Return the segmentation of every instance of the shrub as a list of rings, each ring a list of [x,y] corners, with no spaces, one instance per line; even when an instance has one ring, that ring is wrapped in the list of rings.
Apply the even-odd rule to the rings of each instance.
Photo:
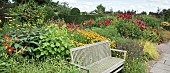
[[[48,58],[44,60],[40,61],[37,61],[33,59],[28,59],[24,58],[20,61],[16,60],[18,59],[12,58],[11,59],[7,59],[9,60],[7,61],[2,64],[1,60],[0,63],[1,61],[0,68],[0,72],[5,73],[45,73],[43,72],[48,73],[56,73],[54,72],[63,73],[80,73],[80,69],[75,67],[75,66],[70,65],[67,61],[62,60],[58,61],[57,58]],[[6,64],[6,66],[2,65],[5,64]]]
[[[38,4],[34,2],[30,2],[25,4],[21,4],[18,6],[14,7],[10,9],[9,8],[9,13],[10,15],[14,15],[17,16],[13,18],[17,20],[19,21],[21,26],[23,26],[25,24],[30,24],[32,26],[41,26],[50,18],[54,15],[54,12],[50,7],[37,5]]]
[[[60,19],[64,18],[65,22],[68,23],[80,24],[84,22],[85,20],[96,19],[98,17],[102,17],[104,15],[66,15],[60,14],[58,15]],[[57,19],[59,18],[54,18]]]
[[[152,42],[140,40],[140,42],[143,46],[144,44],[144,52],[147,58],[150,59],[157,60],[161,57],[160,56],[156,47]]]
[[[162,22],[161,24],[163,27],[165,29],[170,31],[170,23],[166,22]]]
[[[98,27],[92,28],[92,31],[94,31],[101,35],[102,36],[106,37],[107,38],[114,39],[114,37],[120,37],[120,33],[119,35],[117,28],[116,29],[115,25],[111,25],[105,28],[96,28]]]
[[[161,36],[159,30],[160,29],[154,28],[156,27],[152,28],[153,27],[149,26],[142,21],[140,20],[131,20],[126,18],[122,18],[120,19],[119,17],[121,16],[118,16],[118,22],[117,22],[116,26],[118,30],[118,31],[122,37],[123,36],[125,38],[139,39],[143,39],[148,40],[153,42],[157,42],[159,44],[163,42],[162,34]]]
[[[39,43],[39,44],[38,48],[35,48],[34,50],[36,53],[36,57],[39,58],[43,56],[57,56],[59,59],[64,58],[64,59],[68,58],[69,54],[69,49],[70,49],[72,45],[69,38],[71,36],[69,36],[65,25],[60,28],[56,25],[52,24],[54,25],[51,25],[44,29],[47,31],[45,33],[40,35],[39,38],[40,38]]]
[[[136,18],[139,20],[142,20],[144,23],[150,25],[148,26],[157,27],[158,28],[161,24],[161,20],[155,17],[154,17],[147,15],[142,15]]]
[[[80,15],[80,10],[77,8],[73,8],[70,13],[72,15]]]
[[[43,34],[44,31],[40,29],[33,29],[29,30],[17,30],[9,32],[1,36],[3,38],[2,41],[0,41],[1,44],[2,42],[2,44],[4,51],[1,51],[5,54],[12,53],[8,55],[12,56],[11,55],[16,53],[17,54],[21,54],[19,55],[30,57],[30,58],[35,56],[34,51],[33,53],[33,49],[38,47],[39,38],[37,38],[41,35],[39,34]],[[14,50],[10,52],[6,52],[6,50]]]
[[[127,51],[127,55],[125,65],[125,69],[124,67],[123,72],[128,73],[146,73],[147,71],[145,60],[144,56],[143,45],[142,45],[136,40],[128,39],[120,38],[116,38],[116,48],[118,49],[125,50]]]
[[[74,32],[72,35],[71,40],[72,38],[72,43],[74,47],[83,46],[89,44],[93,44],[93,43],[102,41],[106,40],[110,40],[110,44],[113,49],[115,46],[114,42],[116,41],[112,40],[108,39],[110,38],[106,38],[102,36],[95,32],[86,30],[77,30],[77,32]]]

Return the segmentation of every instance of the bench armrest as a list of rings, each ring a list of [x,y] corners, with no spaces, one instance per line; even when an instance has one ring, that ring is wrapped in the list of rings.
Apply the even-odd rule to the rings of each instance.
[[[127,51],[115,49],[111,49],[111,51],[123,52],[124,54],[124,60],[125,60],[127,52]]]
[[[69,63],[76,66],[89,72],[89,70],[87,68],[74,63]]]

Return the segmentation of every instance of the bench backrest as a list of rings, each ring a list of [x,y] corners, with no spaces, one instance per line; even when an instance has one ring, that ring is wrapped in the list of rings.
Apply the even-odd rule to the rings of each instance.
[[[100,42],[99,42],[92,44],[91,44],[84,46],[79,47],[70,49],[70,51],[72,62],[81,66],[87,66],[91,64],[107,57],[111,56],[110,45],[108,40]]]

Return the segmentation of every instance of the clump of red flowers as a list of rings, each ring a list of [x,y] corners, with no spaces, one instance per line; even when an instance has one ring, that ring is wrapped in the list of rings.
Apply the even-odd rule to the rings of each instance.
[[[132,17],[133,16],[129,13],[125,13],[123,14],[119,14],[117,15],[117,19],[121,18],[124,19],[131,19]]]
[[[68,23],[65,25],[69,28],[73,29],[76,28],[74,29],[79,29],[80,26],[77,24]]]
[[[6,39],[6,41],[2,43],[7,47],[7,51],[6,49],[7,53],[13,53],[14,51],[15,50],[11,47],[10,46],[8,42],[9,42],[10,38],[7,34],[6,34],[2,37]]]
[[[141,30],[142,31],[143,31],[148,28],[148,25],[143,23],[144,22],[140,20],[136,20],[136,22],[132,22],[137,24],[138,24],[138,25]]]
[[[108,26],[111,22],[112,21],[114,20],[112,19],[106,19],[102,22],[98,22],[98,27],[100,27],[102,25]]]
[[[88,20],[90,21],[84,21],[83,25],[84,24],[85,25],[89,24],[87,25],[93,24],[93,19]]]

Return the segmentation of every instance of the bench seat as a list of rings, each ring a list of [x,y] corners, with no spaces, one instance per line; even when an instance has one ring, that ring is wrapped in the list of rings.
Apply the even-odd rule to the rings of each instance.
[[[117,58],[113,57],[106,57],[108,58],[104,58],[104,59],[94,63],[86,67],[88,70],[89,68],[89,72],[92,73],[109,73],[115,70],[119,67],[121,67],[124,63],[124,59]]]

